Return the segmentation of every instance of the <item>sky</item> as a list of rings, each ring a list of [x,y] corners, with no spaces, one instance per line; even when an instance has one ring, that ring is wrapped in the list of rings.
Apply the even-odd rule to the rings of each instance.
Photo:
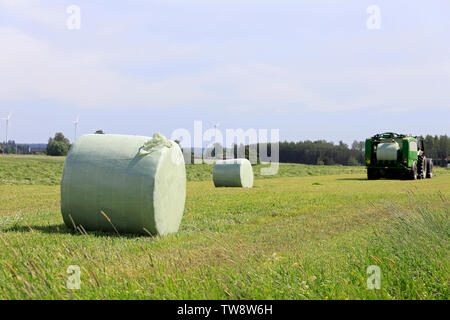
[[[142,135],[150,136],[157,131],[169,137],[175,129],[184,128],[193,131],[195,120],[203,121],[204,130],[218,124],[218,130],[233,129],[279,129],[280,141],[324,140],[349,143],[386,131],[418,135],[450,133],[450,0],[415,1],[315,0],[296,1],[280,0],[182,0],[80,1],[0,0],[0,119],[12,113],[7,137],[19,143],[44,143],[57,132],[62,132],[72,141],[75,135],[73,122],[79,115],[78,136],[101,129],[107,133]],[[0,122],[0,141],[5,139],[5,121]],[[74,11],[67,10],[73,5],[80,9],[74,21]],[[71,28],[75,20],[81,28]],[[376,13],[369,8],[376,4]]]

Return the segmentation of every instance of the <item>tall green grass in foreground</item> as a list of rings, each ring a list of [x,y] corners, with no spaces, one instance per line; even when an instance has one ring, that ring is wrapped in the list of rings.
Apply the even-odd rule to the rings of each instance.
[[[95,232],[76,233],[63,226],[59,209],[52,198],[47,205],[40,201],[27,203],[19,212],[0,215],[0,298],[5,299],[246,299],[448,299],[449,224],[448,175],[421,181],[366,181],[363,175],[338,175],[332,176],[297,177],[257,180],[253,189],[214,188],[211,182],[189,182],[185,213],[179,233],[163,237],[146,237]],[[71,264],[81,267],[81,290],[66,289],[67,269]],[[367,290],[367,269],[371,264],[381,267],[381,290]],[[58,198],[59,186],[0,186],[1,191],[21,188],[52,193]],[[5,202],[19,202],[28,196],[21,193]]]
[[[63,224],[59,206],[59,182],[64,158],[0,156],[0,299],[314,299],[448,299],[449,265],[449,224],[450,170],[437,168],[435,178],[417,181],[385,180],[367,181],[363,167],[321,166],[281,164],[279,174],[273,177],[261,177],[258,173],[261,166],[255,166],[256,178],[253,189],[214,188],[211,178],[212,165],[187,166],[188,181],[186,207],[179,233],[163,237],[148,237],[91,232],[75,233]],[[67,269],[71,264],[81,267],[81,290],[66,289]],[[367,268],[372,265],[379,266],[381,271],[381,290],[367,290]]]
[[[3,261],[0,288],[0,299],[52,298],[169,298],[268,299],[448,299],[449,262],[449,221],[447,209],[432,209],[418,202],[413,214],[405,216],[395,206],[384,210],[394,210],[395,218],[391,225],[380,227],[358,241],[354,237],[346,238],[349,242],[336,249],[323,247],[321,252],[309,252],[306,256],[292,255],[288,256],[275,252],[269,255],[250,256],[243,266],[225,254],[233,249],[227,242],[222,249],[211,253],[231,264],[225,267],[212,265],[198,269],[194,256],[184,256],[180,250],[178,258],[169,262],[152,258],[152,251],[137,243],[125,246],[122,250],[129,250],[135,254],[144,254],[145,259],[121,261],[125,264],[119,273],[104,273],[108,267],[108,260],[121,260],[120,250],[112,252],[111,247],[117,247],[121,237],[106,238],[101,250],[109,249],[99,256],[88,249],[95,241],[65,241],[48,253],[37,250],[31,256],[27,251],[28,244],[24,237],[14,243],[9,239],[7,233],[0,233],[1,249],[12,251],[15,262]],[[83,290],[71,291],[64,288],[64,272],[54,274],[49,265],[48,256],[59,256],[80,264],[84,273]],[[381,290],[367,290],[367,268],[370,264],[381,267]],[[138,276],[133,276],[135,272],[153,273],[151,282],[142,282]],[[244,246],[244,242],[238,241],[235,245]],[[58,230],[53,230],[49,235],[56,234]],[[76,237],[91,237],[85,234]],[[30,232],[37,232],[28,227]],[[37,240],[35,246],[41,245]]]
[[[449,267],[450,237],[449,201],[443,194],[439,193],[444,206],[440,207],[434,206],[429,200],[423,197],[419,197],[410,190],[411,204],[414,209],[410,214],[403,208],[393,203],[387,204],[388,210],[395,212],[395,221],[374,233],[371,237],[370,242],[371,249],[367,250],[366,259],[370,258],[374,264],[383,265],[382,284],[384,297],[406,299],[413,297],[419,299],[449,299],[448,285],[450,273]]]

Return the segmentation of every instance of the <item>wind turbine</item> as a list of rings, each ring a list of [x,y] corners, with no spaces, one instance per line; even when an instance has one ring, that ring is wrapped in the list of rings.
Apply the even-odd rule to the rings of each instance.
[[[12,115],[11,112],[10,112],[8,116],[5,120],[6,120],[6,143],[8,143],[8,132],[9,122]]]
[[[77,130],[79,122],[79,116],[77,116],[76,120],[73,121],[73,122],[75,129],[75,133],[74,142],[76,141],[77,135]]]
[[[213,125],[214,129],[214,141],[213,148],[216,152],[216,147],[218,143],[221,144],[222,142],[219,143],[217,139],[218,139],[217,137],[217,133],[218,133],[217,129],[220,125],[220,122],[215,122],[211,121],[210,123]],[[223,149],[223,146],[222,147]]]
[[[214,122],[214,127],[216,131],[217,134],[217,127],[220,126],[220,122],[216,122],[215,124]]]
[[[9,122],[12,115],[11,112],[10,112],[8,116],[9,117],[4,118],[0,118],[0,123],[3,120],[7,121],[6,122],[6,139],[5,143],[8,144],[8,132]]]
[[[213,126],[215,130],[215,138],[217,138],[217,127],[221,126],[220,125],[220,122],[215,122],[211,121],[210,123],[214,125]]]

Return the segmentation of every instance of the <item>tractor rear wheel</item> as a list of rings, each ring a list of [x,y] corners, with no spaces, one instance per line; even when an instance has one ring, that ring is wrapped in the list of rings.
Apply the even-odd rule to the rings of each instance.
[[[417,167],[418,175],[418,179],[425,179],[426,175],[426,159],[424,155],[419,155],[418,158]]]
[[[426,178],[432,178],[433,176],[433,163],[432,159],[428,158],[426,160],[426,165],[427,169],[426,174]]]
[[[412,180],[417,180],[418,176],[417,162],[413,161],[411,171],[410,169],[409,178]]]

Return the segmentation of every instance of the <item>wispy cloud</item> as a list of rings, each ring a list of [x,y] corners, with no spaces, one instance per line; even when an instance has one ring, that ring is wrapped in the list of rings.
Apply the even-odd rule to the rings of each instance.
[[[99,50],[82,50],[75,52],[62,50],[51,43],[38,39],[14,28],[0,28],[0,36],[4,48],[0,53],[1,100],[8,101],[43,99],[84,108],[155,108],[187,107],[197,109],[217,107],[230,109],[270,111],[276,109],[292,112],[304,110],[326,112],[379,107],[387,111],[415,109],[424,106],[431,108],[443,108],[449,105],[450,63],[439,63],[416,66],[347,68],[343,69],[337,66],[327,72],[317,66],[307,66],[301,63],[291,65],[281,62],[277,64],[253,63],[220,64],[173,74],[158,79],[152,73],[142,76],[121,70],[118,56],[127,61],[139,60],[143,66],[160,61],[159,52],[174,52],[172,46],[158,48],[156,56],[150,53],[147,60],[142,51],[119,50],[110,53]],[[163,63],[174,63],[179,57],[175,54]],[[198,46],[192,52],[203,50]]]
[[[174,31],[165,37],[164,27],[173,24],[154,14],[162,25],[156,32],[155,21],[149,21],[151,31],[131,29],[133,15],[118,19],[118,12],[105,18],[110,24],[89,24],[89,31],[80,35],[65,30],[66,13],[64,6],[44,6],[41,2],[21,0],[0,0],[0,5],[11,17],[53,27],[58,31],[51,37],[44,33],[33,32],[19,24],[0,27],[2,46],[0,53],[0,101],[54,101],[55,105],[66,105],[84,108],[146,108],[151,109],[190,108],[195,111],[216,108],[227,110],[294,113],[299,112],[335,112],[376,108],[386,112],[402,112],[407,110],[448,108],[450,103],[450,61],[438,53],[449,51],[449,47],[432,46],[441,39],[435,39],[421,46],[416,43],[418,34],[397,33],[369,34],[359,31],[335,40],[328,37],[318,38],[315,31],[311,40],[306,36],[308,29],[299,32],[305,45],[288,43],[287,36],[280,33],[280,42],[284,47],[279,48],[267,43],[256,27],[247,32],[256,32],[253,39],[248,33],[244,39],[238,36],[239,29],[230,28],[237,36],[231,39],[203,39],[201,34],[193,39],[172,39]],[[230,21],[228,17],[221,16],[223,26]],[[197,25],[192,32],[199,32],[203,26]],[[401,61],[410,47],[413,52]],[[299,54],[289,54],[289,49]],[[423,40],[427,34],[419,34]],[[402,62],[393,65],[393,60]],[[195,5],[202,7],[201,1]]]
[[[6,14],[20,20],[39,24],[45,26],[55,28],[60,28],[64,25],[66,18],[65,6],[61,2],[55,6],[51,6],[45,5],[45,2],[38,0],[0,0],[0,9]]]

